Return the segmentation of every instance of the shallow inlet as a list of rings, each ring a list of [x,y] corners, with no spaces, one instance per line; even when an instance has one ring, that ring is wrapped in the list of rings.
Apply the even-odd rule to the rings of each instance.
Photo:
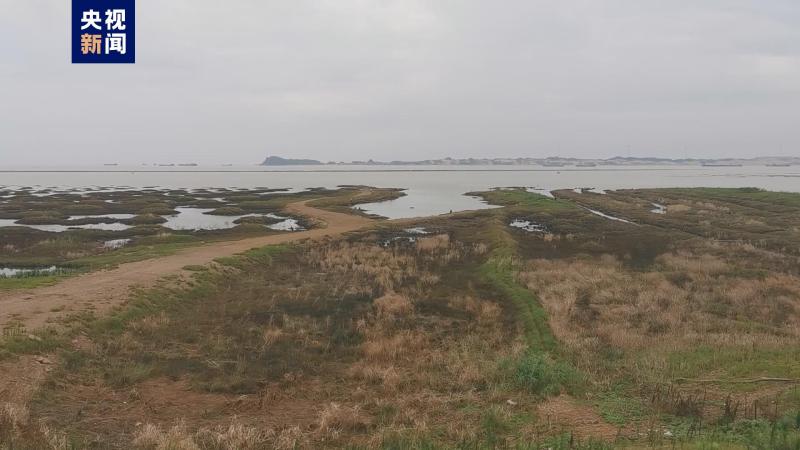
[[[121,231],[132,227],[129,225],[118,223],[104,223],[76,225],[43,224],[33,225],[17,223],[16,219],[0,219],[0,227],[9,227],[14,226],[25,227],[42,231],[53,232],[63,232],[72,229],[87,229],[92,230]],[[74,220],[90,218],[130,219],[136,216],[132,214],[109,214],[107,215],[82,215],[70,216],[68,220]]]
[[[46,276],[53,275],[66,271],[56,266],[52,266],[44,268],[24,268],[4,267],[0,268],[0,278],[18,278],[40,276]]]
[[[654,207],[649,211],[656,214],[666,214],[667,210],[667,206],[656,203],[652,203],[650,204]]]
[[[235,221],[244,217],[259,217],[255,214],[232,216],[220,216],[204,214],[214,209],[177,207],[178,215],[166,216],[167,221],[162,226],[175,230],[215,230],[228,229],[237,226]],[[14,219],[0,219],[0,227],[25,227],[42,231],[59,233],[74,229],[100,230],[111,231],[123,231],[133,227],[122,223],[107,223],[76,225],[66,225],[50,224],[36,225],[20,224]],[[278,231],[299,231],[304,229],[296,219],[276,215],[269,213],[262,216],[280,220],[280,222],[268,225],[267,228]],[[92,215],[70,216],[70,220],[93,218],[130,219],[136,216],[132,214],[110,214],[106,215]],[[108,248],[118,248],[127,244],[123,239],[109,241],[104,245]]]
[[[103,247],[109,249],[118,249],[123,247],[129,244],[133,239],[125,238],[127,239],[117,239],[104,241]]]
[[[583,208],[585,209],[591,213],[598,216],[605,218],[609,220],[617,221],[633,225],[637,225],[637,224],[631,221],[606,214],[599,211],[588,208]]]
[[[552,195],[552,190],[548,188],[542,188],[533,187],[525,189],[529,192],[534,193],[553,199],[555,198],[553,194]]]
[[[303,229],[296,219],[284,217],[270,213],[260,215],[258,214],[251,214],[231,216],[227,216],[211,215],[206,213],[213,211],[214,209],[205,208],[177,207],[178,215],[166,216],[167,221],[162,226],[175,230],[216,230],[229,229],[237,226],[236,221],[245,217],[257,217],[262,216],[282,221],[265,227],[278,231],[298,231]]]
[[[515,219],[508,225],[528,232],[545,233],[547,232],[546,227],[543,225],[532,222],[528,220],[519,219]]]

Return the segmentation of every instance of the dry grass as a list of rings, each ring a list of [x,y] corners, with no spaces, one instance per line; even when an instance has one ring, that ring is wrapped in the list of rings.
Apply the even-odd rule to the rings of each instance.
[[[352,407],[335,403],[330,403],[321,410],[318,415],[318,427],[317,432],[334,439],[344,432],[352,433],[365,432],[370,422],[357,406]]]
[[[309,250],[308,257],[310,261],[316,261],[322,270],[339,273],[350,272],[352,276],[357,277],[362,284],[371,284],[376,281],[384,291],[395,290],[409,280],[416,277],[419,273],[416,259],[412,255],[394,253],[373,245],[363,245],[343,243],[329,245],[319,248],[313,248]]]
[[[170,318],[163,312],[157,315],[145,317],[131,325],[131,329],[136,332],[145,333],[150,333],[170,325]]]
[[[27,424],[29,411],[24,407],[20,405],[9,403],[2,403],[0,406],[0,437],[11,436],[19,434],[22,428]]]
[[[358,291],[365,292],[370,289],[365,285],[376,285],[380,293],[398,291],[412,284],[421,289],[435,285],[440,281],[439,275],[427,269],[431,266],[440,266],[463,260],[471,256],[481,256],[489,249],[485,244],[466,245],[460,242],[451,241],[447,234],[418,238],[414,247],[417,252],[399,251],[394,248],[385,248],[367,243],[339,242],[309,248],[306,256],[309,261],[314,261],[322,271],[340,274],[347,274],[351,280],[349,284],[352,290],[354,285]]]
[[[291,447],[285,446],[285,437],[271,429],[265,430],[234,423],[226,428],[202,428],[193,432],[189,430],[185,423],[180,422],[175,425],[166,429],[150,424],[144,425],[136,432],[132,443],[135,448],[145,450],[243,450],[269,448],[294,448],[295,441]],[[269,444],[284,444],[273,446]]]
[[[680,252],[676,253],[670,253],[661,255],[657,258],[657,262],[661,264],[663,268],[669,271],[682,272],[693,277],[701,277],[718,276],[723,274],[731,269],[730,265],[719,257],[707,254],[703,254],[695,256],[687,252]]]
[[[355,379],[373,384],[378,384],[389,390],[395,390],[400,383],[401,377],[394,365],[382,365],[360,361],[348,369],[349,375]]]
[[[689,205],[681,204],[673,204],[671,205],[667,205],[667,212],[670,213],[681,213],[690,211],[692,209]]]
[[[31,423],[28,409],[21,405],[9,403],[0,403],[0,449],[31,448],[46,450],[66,450],[71,448],[64,433],[56,431],[41,422]]]
[[[276,433],[275,437],[272,441],[272,445],[275,450],[293,450],[311,448],[309,441],[309,437],[297,426],[291,426],[283,429]]]
[[[393,292],[389,292],[381,297],[374,300],[373,302],[378,318],[382,320],[388,320],[390,321],[395,319],[409,316],[414,310],[413,304],[407,297]]]
[[[390,336],[385,336],[380,334],[368,336],[362,347],[365,357],[371,361],[393,361],[413,355],[425,345],[425,336],[421,333],[415,333],[409,330],[404,330]]]
[[[744,278],[730,261],[706,254],[695,255],[683,252],[660,255],[656,260],[656,264],[647,271],[633,271],[608,254],[601,259],[535,260],[528,263],[520,278],[532,291],[537,293],[548,312],[551,327],[557,338],[578,354],[589,370],[599,370],[590,363],[597,360],[597,354],[611,348],[632,352],[646,350],[653,355],[690,350],[699,346],[742,345],[754,348],[779,348],[794,345],[800,335],[800,278],[791,275],[776,273],[764,277]]]
[[[263,347],[264,349],[268,348],[277,342],[280,338],[284,336],[283,329],[272,327],[263,330]]]
[[[178,424],[164,431],[161,428],[151,424],[145,424],[136,434],[132,442],[133,446],[140,449],[155,450],[199,450],[200,448],[195,442],[194,437],[189,433],[184,424]]]
[[[317,242],[274,257],[272,266],[259,261],[236,270],[200,273],[213,282],[201,285],[188,296],[164,290],[151,294],[154,305],[171,295],[177,295],[168,311],[135,318],[119,332],[101,336],[85,370],[69,374],[65,389],[40,409],[53,421],[105,443],[128,431],[130,420],[106,420],[95,426],[109,399],[125,398],[135,420],[145,423],[152,422],[152,410],[159,410],[167,417],[183,417],[186,422],[167,426],[162,422],[140,428],[134,437],[137,448],[339,448],[349,445],[381,446],[381,438],[390,433],[426,433],[433,429],[446,431],[436,437],[447,443],[475,437],[483,411],[525,393],[502,393],[510,385],[500,367],[503,361],[522,352],[520,331],[499,299],[485,299],[485,287],[459,282],[452,270],[461,270],[469,277],[487,249],[487,245],[465,244],[444,235],[425,237],[421,247],[405,241],[385,248],[367,238],[356,242]],[[102,393],[76,420],[63,414],[74,402],[96,394],[85,387],[87,380],[98,384]],[[109,367],[118,367],[123,376],[95,378]],[[234,423],[228,428],[208,428],[210,413],[216,423]],[[130,368],[130,361],[154,361]]]
[[[449,235],[443,234],[418,239],[416,247],[419,252],[431,252],[431,251],[449,248],[450,244],[450,240]]]
[[[463,297],[455,297],[450,300],[448,304],[451,308],[462,310],[470,314],[476,320],[478,324],[489,327],[499,326],[502,310],[498,304],[494,302],[479,299],[472,296],[467,296]]]

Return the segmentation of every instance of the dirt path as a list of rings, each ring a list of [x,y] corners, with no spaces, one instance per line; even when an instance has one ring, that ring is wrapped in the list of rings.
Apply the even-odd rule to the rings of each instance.
[[[123,264],[114,269],[96,272],[68,279],[55,285],[29,290],[0,293],[0,329],[12,322],[21,322],[28,330],[40,327],[67,314],[78,311],[91,310],[101,313],[125,301],[131,288],[135,286],[150,286],[162,277],[184,273],[184,266],[206,264],[219,257],[229,256],[262,246],[336,235],[362,228],[371,223],[370,219],[358,216],[327,211],[311,207],[304,202],[287,205],[288,212],[323,222],[328,226],[306,231],[214,243],[182,250],[172,255],[136,262]]]

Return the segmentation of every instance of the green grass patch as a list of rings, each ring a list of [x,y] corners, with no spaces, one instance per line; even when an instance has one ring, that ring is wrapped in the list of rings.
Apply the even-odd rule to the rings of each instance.
[[[51,328],[45,328],[29,333],[23,333],[16,335],[4,337],[0,342],[0,360],[4,356],[8,357],[13,356],[49,353],[57,349],[62,348],[68,343],[67,337],[63,334]]]
[[[491,285],[497,291],[511,301],[516,307],[517,313],[516,317],[523,325],[529,350],[518,360],[501,362],[501,369],[516,386],[538,395],[549,396],[565,391],[573,395],[581,393],[585,382],[583,375],[570,364],[560,358],[558,343],[549,326],[547,313],[535,295],[516,281],[515,276],[517,269],[514,262],[514,251],[512,246],[508,244],[507,233],[498,233],[496,241],[501,244],[496,247],[489,259],[480,267],[479,272]]]
[[[758,377],[800,378],[800,347],[772,348],[744,348],[740,347],[716,348],[702,346],[689,351],[671,353],[667,358],[668,365],[666,375],[673,379],[684,378],[700,378],[711,372],[717,373],[714,378],[733,381]],[[747,389],[748,385],[737,385],[742,389]],[[718,375],[721,370],[723,375]]]
[[[515,269],[511,257],[505,256],[492,256],[480,269],[481,274],[501,293],[511,300],[517,307],[519,320],[523,323],[528,343],[531,349],[539,351],[550,352],[556,350],[557,342],[550,329],[547,320],[547,314],[537,298],[526,288],[518,284],[514,278]]]
[[[677,188],[663,189],[663,191],[673,193],[706,199],[715,199],[735,203],[739,203],[743,201],[751,203],[745,205],[750,206],[754,202],[800,208],[800,194],[789,192],[778,192],[749,187],[742,188]]]
[[[530,351],[521,358],[513,362],[513,379],[516,385],[534,394],[545,396],[557,395],[563,391],[573,395],[581,393],[585,380],[581,373],[566,362],[554,360],[545,353]]]
[[[701,436],[692,438],[682,438],[685,432],[679,431],[677,435],[678,448],[699,449],[737,449],[760,450],[795,450],[800,449],[800,411],[793,411],[775,420],[760,419],[756,420],[742,420],[723,426],[711,428]]]
[[[77,271],[75,272],[56,275],[38,276],[20,277],[0,278],[0,290],[32,289],[40,287],[53,285],[69,277],[82,272]]]
[[[275,245],[251,249],[239,255],[228,257],[214,258],[214,262],[222,265],[239,269],[243,269],[249,265],[254,264],[267,265],[272,263],[273,258],[288,250],[290,246],[286,244]]]
[[[648,410],[642,399],[627,395],[622,388],[620,388],[601,393],[598,397],[596,402],[596,406],[599,413],[604,420],[614,425],[621,426],[643,420],[646,416]]]
[[[359,204],[380,202],[392,200],[402,197],[406,195],[401,189],[385,188],[362,188],[354,187],[339,190],[335,194],[322,198],[318,198],[308,203],[311,206],[341,212],[353,214],[359,212],[351,208]]]

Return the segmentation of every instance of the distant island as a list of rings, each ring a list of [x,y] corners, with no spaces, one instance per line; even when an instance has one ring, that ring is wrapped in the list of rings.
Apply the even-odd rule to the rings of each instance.
[[[262,163],[261,165],[266,166],[274,166],[297,165],[320,165],[324,163],[316,160],[308,159],[292,159],[284,158],[277,156],[268,156]]]
[[[343,162],[332,161],[326,162],[310,159],[293,159],[276,156],[269,156],[260,165],[267,166],[320,165],[343,165],[432,166],[521,166],[568,167],[589,168],[599,166],[626,166],[659,165],[722,167],[755,166],[786,167],[800,164],[800,157],[771,157],[711,159],[691,158],[676,159],[649,157],[616,157],[605,159],[589,159],[562,157],[532,158],[450,158],[409,161],[396,160],[392,161],[378,161],[374,160]]]

